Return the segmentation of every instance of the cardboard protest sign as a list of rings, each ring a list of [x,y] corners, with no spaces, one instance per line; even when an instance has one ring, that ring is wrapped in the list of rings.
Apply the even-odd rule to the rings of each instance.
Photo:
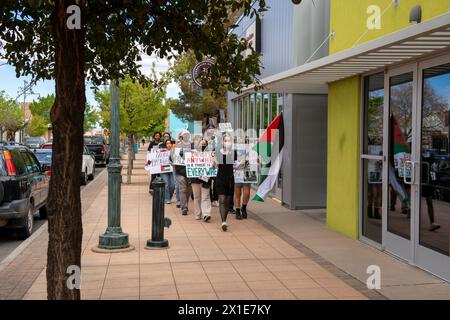
[[[170,151],[166,149],[153,149],[147,153],[147,160],[152,162],[148,165],[144,168],[152,174],[167,173],[173,172],[172,166],[170,162]]]
[[[215,177],[217,174],[217,170],[214,165],[215,151],[203,151],[205,152],[193,150],[190,152],[186,152],[185,155],[186,173],[188,178],[196,178]]]
[[[233,132],[232,126],[233,125],[229,122],[225,123],[221,123],[217,124],[219,125],[219,131],[223,133],[227,132],[229,133]]]
[[[184,158],[180,155],[181,150],[183,150],[184,149],[180,148],[177,147],[173,149],[172,160],[172,162],[174,165],[185,166]]]
[[[258,183],[258,156],[257,152],[253,148],[254,144],[236,144],[235,148],[237,156],[235,168],[234,173],[235,183]]]

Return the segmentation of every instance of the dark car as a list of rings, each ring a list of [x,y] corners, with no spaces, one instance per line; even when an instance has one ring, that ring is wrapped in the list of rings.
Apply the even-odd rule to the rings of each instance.
[[[50,177],[51,175],[52,153],[52,149],[36,149],[32,150],[37,159],[41,165],[41,167],[47,170],[47,173]]]
[[[41,218],[46,218],[47,214],[46,209],[47,199],[49,187],[49,177],[46,166],[41,166],[38,160],[31,150],[24,146],[20,145],[9,145],[0,143],[0,227],[17,228],[19,238],[24,239],[28,237],[32,234],[34,222],[34,213],[39,209]]]
[[[84,143],[91,153],[94,155],[95,159],[95,164],[107,165],[109,162],[109,146],[106,142],[105,138],[98,136],[85,136],[84,139]]]

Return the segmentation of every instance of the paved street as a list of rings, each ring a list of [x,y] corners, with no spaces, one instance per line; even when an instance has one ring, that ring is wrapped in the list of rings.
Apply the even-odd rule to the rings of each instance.
[[[142,169],[145,155],[142,151],[137,157],[132,183],[122,185],[122,223],[124,231],[130,233],[130,243],[137,247],[134,251],[125,253],[103,254],[95,253],[90,250],[98,243],[98,235],[105,230],[107,222],[107,194],[106,179],[96,198],[92,199],[89,206],[84,205],[83,226],[84,230],[82,262],[82,299],[312,299],[367,299],[366,295],[359,291],[356,286],[348,284],[346,276],[322,265],[292,246],[254,219],[238,221],[231,215],[229,219],[230,230],[225,233],[220,230],[218,209],[214,208],[212,221],[208,224],[195,220],[192,213],[182,217],[174,205],[166,205],[166,215],[172,219],[173,224],[165,233],[171,244],[169,250],[145,250],[145,244],[150,235],[151,203],[146,172]],[[3,298],[10,298],[21,294],[24,299],[46,299],[45,261],[37,252],[45,250],[46,231],[36,241],[36,249],[17,258],[0,274],[0,281],[4,276],[9,278],[9,289],[3,289]],[[17,270],[25,265],[33,269],[34,276],[27,275],[25,270]],[[20,274],[23,278],[19,283],[14,283],[11,278]],[[25,291],[27,285],[32,288]]]
[[[16,240],[15,231],[10,229],[0,228],[0,263],[24,241],[21,240]],[[45,224],[46,220],[40,219],[37,213],[36,216],[34,230],[36,232]],[[100,167],[96,167],[95,176],[97,176],[106,168]],[[81,186],[82,191],[86,186]],[[88,185],[92,182],[88,181]]]

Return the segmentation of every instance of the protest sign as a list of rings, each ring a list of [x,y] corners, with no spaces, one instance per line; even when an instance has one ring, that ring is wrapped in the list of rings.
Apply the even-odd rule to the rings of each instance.
[[[228,132],[228,133],[232,133],[233,131],[232,126],[230,122],[226,122],[228,123],[221,123],[217,124],[219,125],[219,131],[223,133]]]
[[[185,166],[184,159],[180,154],[181,150],[184,150],[181,148],[177,147],[173,149],[172,160],[173,164],[176,165],[181,166]]]
[[[172,166],[170,162],[170,151],[166,149],[152,149],[151,151],[147,153],[147,161],[151,161],[150,165],[146,165],[146,170],[148,171],[152,174],[167,173],[172,172]]]
[[[190,152],[186,152],[185,155],[186,173],[188,178],[194,178],[215,177],[217,174],[217,170],[214,165],[215,151],[203,151],[205,152],[193,150]]]
[[[235,183],[258,183],[258,155],[254,148],[254,143],[250,143],[248,144],[236,144],[235,147],[237,157],[236,158],[236,164],[234,174],[235,179]]]

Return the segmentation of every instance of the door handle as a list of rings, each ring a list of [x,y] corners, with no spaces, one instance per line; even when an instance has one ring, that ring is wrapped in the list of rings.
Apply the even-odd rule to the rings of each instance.
[[[403,179],[405,184],[411,185],[415,184],[415,162],[411,161],[405,161],[403,167]],[[408,164],[412,165],[411,166],[411,177],[410,181],[408,181],[406,171],[407,173],[406,169]]]

